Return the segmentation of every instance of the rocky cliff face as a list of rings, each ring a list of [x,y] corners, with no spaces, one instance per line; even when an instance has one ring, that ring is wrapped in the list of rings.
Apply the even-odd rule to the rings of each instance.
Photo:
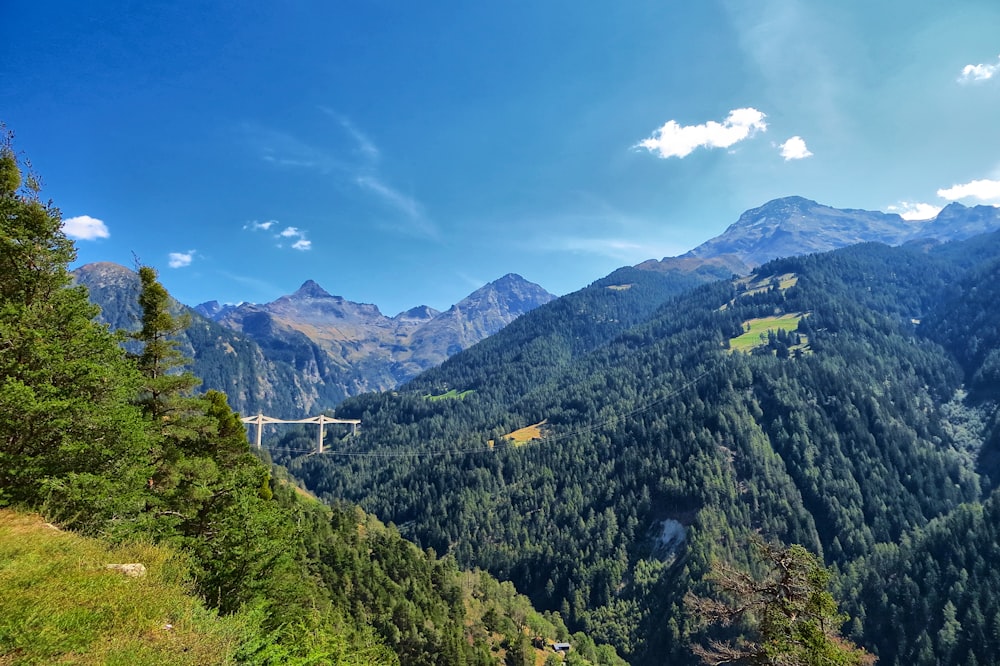
[[[444,313],[423,305],[391,317],[384,316],[375,305],[356,303],[331,294],[310,279],[296,292],[266,304],[221,305],[214,301],[192,308],[176,303],[177,312],[189,312],[193,321],[181,340],[183,352],[194,360],[191,370],[205,381],[202,388],[226,391],[234,408],[244,414],[261,412],[280,417],[295,417],[332,407],[348,396],[367,391],[390,389],[495,332],[520,315],[555,298],[541,287],[512,274],[481,288]],[[136,330],[140,323],[138,275],[115,263],[92,263],[73,271],[77,282],[88,287],[92,301],[102,307],[101,319],[113,329]]]
[[[284,354],[284,359],[298,368],[315,368],[325,382],[334,382],[346,393],[389,389],[442,362],[451,355],[494,333],[518,316],[555,298],[539,286],[511,274],[483,287],[443,313],[427,306],[419,306],[389,318],[374,305],[356,303],[331,294],[310,279],[295,292],[266,304],[244,304],[227,310],[209,302],[198,306],[198,311],[215,314],[217,321],[227,328],[247,334],[269,352]],[[325,358],[317,357],[317,349]]]
[[[335,386],[326,386],[316,369],[306,366],[297,368],[277,354],[269,354],[249,336],[223,327],[182,304],[175,302],[174,307],[177,313],[187,312],[191,317],[191,324],[179,340],[183,353],[193,360],[191,371],[203,380],[202,389],[214,389],[226,392],[232,407],[243,414],[265,413],[280,417],[293,417],[331,406],[347,396]],[[117,264],[102,262],[83,266],[73,271],[75,280],[88,288],[91,300],[101,307],[100,319],[116,330],[137,330],[140,325],[141,312],[137,302],[140,286],[137,273]]]

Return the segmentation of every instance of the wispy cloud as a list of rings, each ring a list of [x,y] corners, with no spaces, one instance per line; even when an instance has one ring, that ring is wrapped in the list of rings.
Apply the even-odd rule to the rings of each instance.
[[[997,64],[968,64],[962,70],[961,74],[958,78],[958,82],[964,84],[984,82],[991,79],[1000,72],[1000,57],[999,55]]]
[[[171,252],[168,256],[168,266],[171,268],[180,268],[190,266],[194,258],[196,250],[193,249],[186,252]]]
[[[365,190],[376,195],[380,200],[404,214],[410,217],[417,218],[423,215],[422,207],[415,199],[404,194],[386,184],[374,176],[358,176],[355,183]]]
[[[252,231],[263,230],[265,231],[268,230],[278,222],[274,220],[269,220],[264,222],[252,221],[244,224],[243,229]]]
[[[780,155],[787,161],[794,160],[798,160],[810,157],[813,153],[809,151],[804,140],[799,136],[793,136],[780,145]]]
[[[457,272],[456,275],[459,279],[474,290],[476,290],[486,285],[489,282],[479,277],[473,276],[463,272]]]
[[[223,277],[251,288],[266,297],[271,297],[281,293],[281,289],[277,286],[269,282],[253,277],[237,274],[222,270],[216,272]]]
[[[655,257],[672,256],[688,249],[669,239],[670,227],[661,217],[649,218],[635,215],[619,208],[616,203],[588,191],[577,191],[575,201],[565,209],[538,215],[532,214],[518,219],[505,216],[502,225],[496,219],[486,225],[498,232],[498,236],[483,238],[484,247],[499,243],[511,245],[526,253],[585,255],[616,261],[618,266],[637,263]]]
[[[675,245],[651,242],[642,242],[626,237],[601,237],[567,236],[550,239],[548,243],[542,243],[539,248],[550,251],[565,252],[576,254],[585,254],[599,256],[627,264],[635,264],[649,259],[680,254],[684,250]]]
[[[397,218],[380,222],[381,227],[414,236],[429,238],[439,238],[439,231],[436,225],[429,219],[423,206],[417,198],[403,193],[379,172],[382,152],[373,140],[347,117],[325,107],[319,107],[320,111],[333,119],[342,131],[341,140],[346,136],[350,143],[350,149],[345,149],[342,144],[336,155],[317,145],[305,142],[290,134],[248,125],[243,127],[264,160],[277,166],[304,169],[345,180],[358,190],[395,213]],[[309,249],[309,243],[301,238],[295,249]],[[251,227],[255,230],[268,227]]]
[[[321,106],[320,110],[327,115],[335,119],[350,137],[354,140],[356,147],[356,152],[360,154],[364,160],[370,163],[374,163],[378,161],[381,155],[380,150],[369,137],[352,123],[350,119],[326,107]]]
[[[636,144],[633,148],[644,148],[662,158],[678,157],[683,158],[699,147],[710,148],[727,148],[754,135],[758,131],[766,131],[765,114],[753,108],[733,109],[723,122],[711,121],[696,125],[680,125],[676,120],[669,120],[648,138]]]
[[[262,160],[278,167],[306,169],[316,171],[322,174],[328,174],[338,171],[349,171],[351,166],[318,146],[303,141],[291,134],[251,124],[244,124],[242,130],[252,149],[256,151]]]
[[[1000,204],[1000,180],[979,179],[962,184],[957,184],[949,188],[940,189],[936,192],[938,196],[950,201],[955,201],[961,199],[971,198],[986,202],[992,202]]]
[[[93,240],[110,237],[110,233],[104,221],[87,215],[83,215],[64,219],[62,225],[64,233],[69,237],[78,240]]]
[[[887,211],[900,215],[904,220],[913,221],[930,219],[936,217],[938,213],[942,210],[942,207],[927,203],[921,202],[907,202],[903,201],[896,205],[887,206]]]

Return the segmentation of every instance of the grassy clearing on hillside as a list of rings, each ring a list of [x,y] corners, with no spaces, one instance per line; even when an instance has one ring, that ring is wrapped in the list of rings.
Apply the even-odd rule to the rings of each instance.
[[[188,593],[183,581],[186,568],[182,557],[172,551],[147,544],[133,544],[116,547],[47,526],[39,516],[0,509],[0,664],[116,664],[135,666],[228,664],[232,659],[244,629],[234,618],[219,618]],[[142,578],[131,578],[106,568],[107,563],[143,563],[148,571]]]
[[[730,339],[730,351],[748,352],[754,348],[766,344],[767,332],[780,330],[795,331],[804,315],[801,313],[796,314],[787,314],[771,317],[752,319],[742,323],[745,331],[741,336]]]
[[[787,274],[769,276],[761,278],[752,275],[736,279],[732,283],[739,293],[737,298],[744,298],[758,294],[765,293],[774,286],[780,291],[784,291],[796,285],[799,277],[793,273],[785,273]],[[725,310],[734,303],[732,302],[721,305],[720,310]]]
[[[431,395],[429,394],[424,396],[427,400],[433,401],[449,399],[463,399],[474,392],[474,390],[466,390],[459,393],[456,389],[452,389],[442,394],[436,395]]]
[[[521,446],[535,440],[539,440],[543,438],[543,427],[547,423],[547,419],[540,422],[514,431],[505,435],[504,438],[512,441],[515,447]],[[489,444],[492,445],[492,439]]]
[[[797,284],[798,278],[793,272],[780,275],[774,275],[761,278],[754,276],[749,276],[737,279],[734,283],[738,290],[742,287],[746,290],[741,293],[741,296],[750,296],[759,293],[765,292],[773,286],[775,286],[781,291],[787,290]]]

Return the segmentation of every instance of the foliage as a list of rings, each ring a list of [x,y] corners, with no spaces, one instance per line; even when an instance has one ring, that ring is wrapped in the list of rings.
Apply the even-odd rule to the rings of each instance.
[[[118,339],[104,327],[91,322],[97,310],[89,304],[85,290],[71,287],[65,265],[75,257],[75,248],[62,231],[59,210],[39,200],[35,178],[24,179],[11,143],[11,133],[4,131],[0,148],[0,321],[0,505],[15,503],[38,508],[45,505],[65,523],[93,531],[114,521],[133,518],[141,508],[139,490],[148,468],[142,453],[147,446],[147,433],[138,410],[131,403],[140,376],[125,358]]]
[[[284,478],[272,479],[268,466],[249,452],[244,427],[220,391],[194,392],[200,381],[184,369],[189,363],[179,337],[186,324],[150,267],[139,268],[141,328],[132,334],[132,356],[122,350],[123,339],[93,321],[97,310],[88,304],[85,289],[71,286],[66,264],[75,256],[55,208],[38,202],[32,178],[20,190],[21,173],[8,139],[0,152],[1,213],[0,284],[0,503],[43,509],[46,518],[101,534],[165,575],[173,589],[149,588],[169,606],[164,611],[137,594],[139,619],[132,620],[117,578],[93,577],[88,565],[77,572],[83,580],[38,580],[59,565],[59,551],[39,569],[36,554],[28,553],[25,578],[13,578],[14,591],[4,590],[0,643],[16,645],[1,661],[70,658],[83,662],[122,663],[124,650],[139,663],[160,663],[337,664],[493,664],[500,658],[494,638],[466,620],[466,602],[455,561],[425,553],[353,506],[326,507],[302,498]],[[22,543],[4,540],[15,551],[0,569],[0,585],[21,573]],[[36,615],[37,596],[22,591],[30,586],[61,604],[44,618]],[[161,640],[189,642],[190,655],[174,660],[156,646]],[[129,643],[104,631],[121,623],[136,639]],[[202,605],[177,597],[181,586],[198,591]],[[175,616],[198,631],[162,629]],[[216,618],[222,618],[202,646],[197,633]],[[152,541],[158,546],[129,546]]]
[[[752,541],[753,549],[764,569],[763,575],[756,576],[720,562],[715,562],[708,578],[718,589],[718,597],[701,597],[689,592],[684,601],[700,619],[724,627],[745,624],[750,637],[741,636],[736,642],[710,641],[708,648],[697,644],[692,648],[705,664],[719,665],[728,663],[800,665],[871,664],[875,660],[862,650],[850,644],[838,634],[848,617],[838,612],[836,603],[827,589],[831,573],[808,551],[800,545],[782,547],[757,539]]]
[[[931,322],[952,285],[1000,251],[985,252],[980,243],[966,252],[863,245],[827,254],[781,260],[759,268],[752,284],[765,285],[740,295],[730,280],[700,287],[655,307],[647,301],[617,301],[620,328],[606,336],[563,336],[607,321],[612,300],[640,293],[593,287],[535,311],[396,392],[356,397],[340,405],[337,415],[363,419],[362,434],[335,447],[343,456],[279,457],[310,489],[328,500],[348,499],[393,522],[420,545],[453,555],[461,566],[479,566],[524,590],[539,608],[559,612],[569,629],[612,644],[634,664],[689,663],[692,620],[682,601],[718,558],[746,562],[740,545],[753,531],[784,543],[801,543],[839,571],[886,543],[895,543],[982,494],[976,457],[995,431],[990,408],[960,404],[963,371],[936,341],[923,336],[913,321]],[[807,336],[812,354],[795,355],[777,333],[757,355],[727,354],[724,347],[747,320],[810,312],[790,335]],[[512,447],[501,436],[545,419],[544,438],[524,447]],[[445,388],[476,390],[462,401],[427,401],[422,396]],[[666,543],[660,537],[665,520],[681,524],[683,536]],[[862,624],[866,616],[850,586],[842,596]],[[972,409],[983,433],[968,428]]]

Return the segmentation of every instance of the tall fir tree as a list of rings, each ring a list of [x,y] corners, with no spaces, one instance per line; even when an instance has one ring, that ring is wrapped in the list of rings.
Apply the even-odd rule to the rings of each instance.
[[[137,392],[139,376],[119,345],[121,339],[93,321],[99,309],[89,303],[84,287],[72,287],[67,265],[75,258],[75,247],[63,230],[59,209],[40,200],[38,181],[30,175],[25,178],[9,132],[0,126],[0,359],[0,506],[14,503],[45,509],[50,518],[91,531],[102,531],[133,517],[141,510],[142,479],[148,476],[148,436],[144,420],[129,398]]]
[[[177,336],[189,325],[190,317],[172,312],[172,301],[152,267],[142,266],[138,269],[141,286],[139,301],[142,311],[142,328],[131,336],[143,346],[135,358],[143,379],[137,399],[156,431],[153,460],[155,466],[148,482],[147,528],[158,538],[176,543],[193,555],[199,587],[208,601],[224,612],[235,611],[244,604],[264,596],[276,571],[289,565],[284,544],[291,538],[291,525],[271,498],[268,469],[250,453],[244,427],[227,403],[225,394],[215,391],[194,395],[199,380],[184,368],[190,362],[180,350]]]

